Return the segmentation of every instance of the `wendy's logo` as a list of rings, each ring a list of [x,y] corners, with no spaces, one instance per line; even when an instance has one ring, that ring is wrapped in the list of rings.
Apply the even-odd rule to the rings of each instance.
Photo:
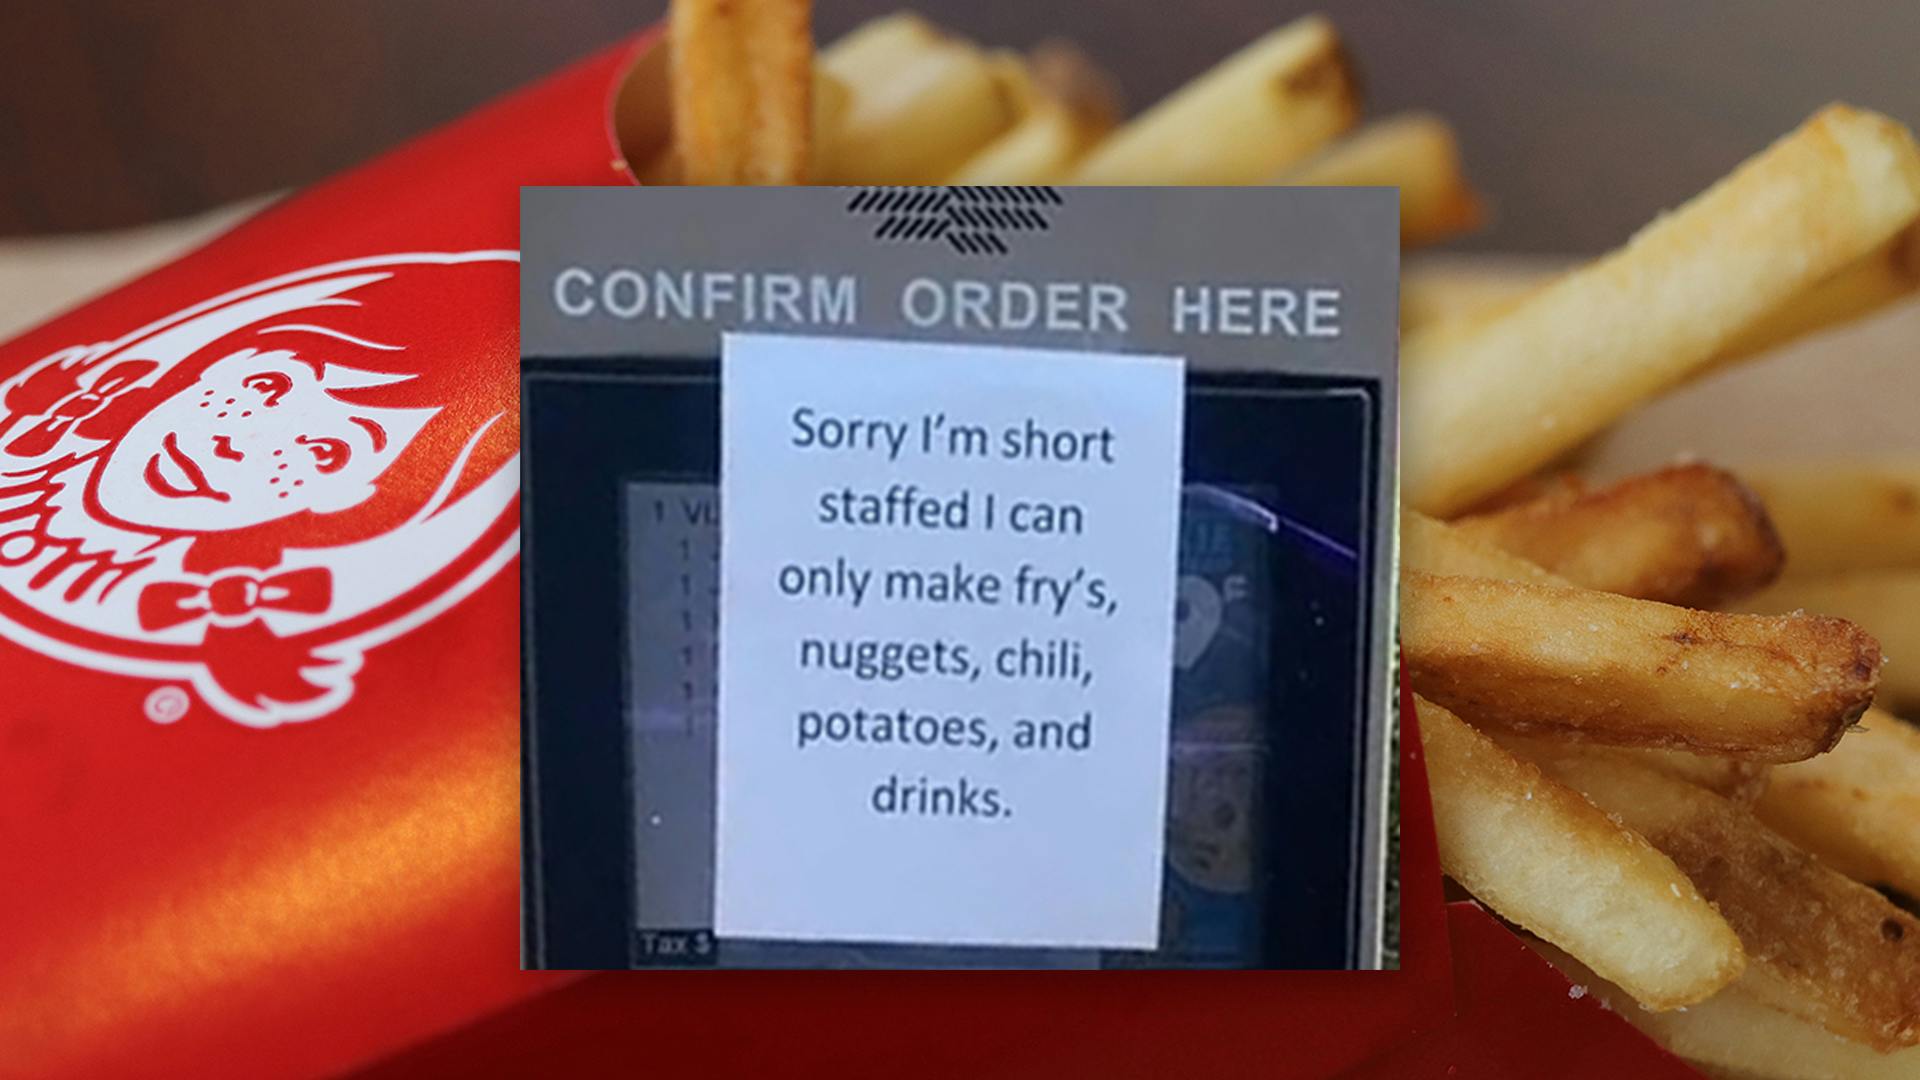
[[[207,704],[233,720],[259,728],[322,716],[348,701],[365,652],[433,618],[486,581],[514,556],[518,544],[517,255],[509,251],[373,256],[284,275],[207,300],[115,340],[63,349],[0,381],[0,636],[79,665],[144,678],[186,681]]]

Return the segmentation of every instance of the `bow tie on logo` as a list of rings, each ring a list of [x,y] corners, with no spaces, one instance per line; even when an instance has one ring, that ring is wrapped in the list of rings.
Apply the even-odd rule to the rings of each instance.
[[[323,613],[331,603],[331,581],[328,569],[303,568],[259,579],[243,572],[221,576],[207,585],[168,581],[154,583],[142,589],[137,600],[138,619],[143,630],[158,631],[210,616],[237,617],[268,609],[309,614]]]
[[[21,415],[40,415],[46,418],[12,439],[5,447],[7,453],[20,457],[36,457],[53,449],[70,428],[101,411],[120,393],[151,373],[158,365],[145,359],[117,363],[98,377],[88,389],[78,389],[76,374],[64,368],[51,367],[31,378],[8,394],[6,404],[9,411]],[[7,427],[7,417],[0,417],[0,432]]]

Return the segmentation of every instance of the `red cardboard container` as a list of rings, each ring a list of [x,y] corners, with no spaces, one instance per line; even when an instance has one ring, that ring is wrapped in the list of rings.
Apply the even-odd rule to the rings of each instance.
[[[610,142],[610,99],[636,48],[627,42],[365,166],[276,205],[194,253],[0,347],[0,836],[0,1074],[72,1076],[322,1073],[359,1064],[557,985],[561,979],[518,971],[518,186],[627,182]],[[116,513],[140,489],[161,512]]]
[[[585,980],[519,971],[517,202],[520,185],[631,183],[620,149],[663,137],[662,54],[645,34],[264,212],[197,251],[0,347],[0,1044],[0,1074],[73,1077],[583,1070],[653,1064],[844,1072],[1056,1073],[1094,1067],[1111,1074],[1440,1075],[1465,1066],[1481,1075],[1662,1074],[1680,1067],[1621,1021],[1565,994],[1566,983],[1475,906],[1443,907],[1423,773],[1410,724],[1404,761],[1404,969],[1379,973],[1038,975],[605,974]]]

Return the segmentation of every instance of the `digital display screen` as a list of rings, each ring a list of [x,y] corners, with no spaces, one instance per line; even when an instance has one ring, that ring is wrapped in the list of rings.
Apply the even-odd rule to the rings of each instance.
[[[712,935],[715,781],[715,662],[718,628],[719,498],[713,484],[642,479],[625,485],[627,708],[633,800],[633,965],[832,968],[993,967],[1044,968],[1257,966],[1262,946],[1269,828],[1265,792],[1277,718],[1269,693],[1275,577],[1303,544],[1320,548],[1321,564],[1291,567],[1295,575],[1323,574],[1353,553],[1284,519],[1270,489],[1191,485],[1182,496],[1165,862],[1160,947],[1149,954],[1094,950],[803,943],[718,939]],[[1066,646],[1034,641],[993,662],[1062,668],[1074,662]],[[845,661],[866,684],[880,690],[910,675],[884,658],[849,655]]]

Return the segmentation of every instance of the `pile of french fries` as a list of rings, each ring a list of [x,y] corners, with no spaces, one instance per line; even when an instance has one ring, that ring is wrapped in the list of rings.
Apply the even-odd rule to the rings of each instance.
[[[1455,135],[1443,119],[1423,112],[1391,116],[1362,126],[1358,80],[1333,24],[1318,16],[1304,18],[1268,33],[1124,125],[1114,81],[1070,44],[1051,41],[1027,55],[979,46],[908,12],[873,20],[814,55],[804,0],[675,0],[669,20],[671,139],[647,153],[636,172],[644,182],[666,184],[1259,184],[1399,186],[1403,240],[1411,246],[1442,240],[1480,224],[1484,205],[1464,176]]]
[[[1445,871],[1630,1022],[1712,1073],[1757,1077],[1920,1076],[1920,733],[1887,709],[1920,711],[1920,462],[1811,462],[1734,474],[1691,461],[1596,488],[1562,471],[1569,454],[1649,399],[1692,378],[1911,296],[1920,288],[1920,150],[1907,130],[1883,116],[1835,104],[1603,258],[1559,275],[1484,281],[1409,276],[1402,305],[1402,676],[1414,689]],[[806,4],[785,0],[675,0],[670,28],[671,133],[637,171],[654,183],[1065,184],[1366,184],[1400,188],[1403,245],[1428,244],[1475,226],[1483,212],[1444,120],[1416,113],[1363,124],[1354,68],[1331,22],[1310,16],[1267,34],[1136,117],[1123,121],[1111,80],[1069,45],[1047,45],[1030,56],[980,47],[908,13],[874,20],[814,56]]]
[[[1881,653],[1920,658],[1920,470],[1912,463],[1807,462],[1732,473],[1691,461],[1595,488],[1557,470],[1570,453],[1650,398],[1691,378],[1913,295],[1920,278],[1920,150],[1907,130],[1879,115],[1832,105],[1613,253],[1552,278],[1411,282],[1403,302],[1402,674],[1416,692],[1444,869],[1462,887],[1535,940],[1547,957],[1654,1038],[1713,1073],[1747,1077],[1920,1076],[1920,731],[1875,704],[1920,708],[1920,681]]]

